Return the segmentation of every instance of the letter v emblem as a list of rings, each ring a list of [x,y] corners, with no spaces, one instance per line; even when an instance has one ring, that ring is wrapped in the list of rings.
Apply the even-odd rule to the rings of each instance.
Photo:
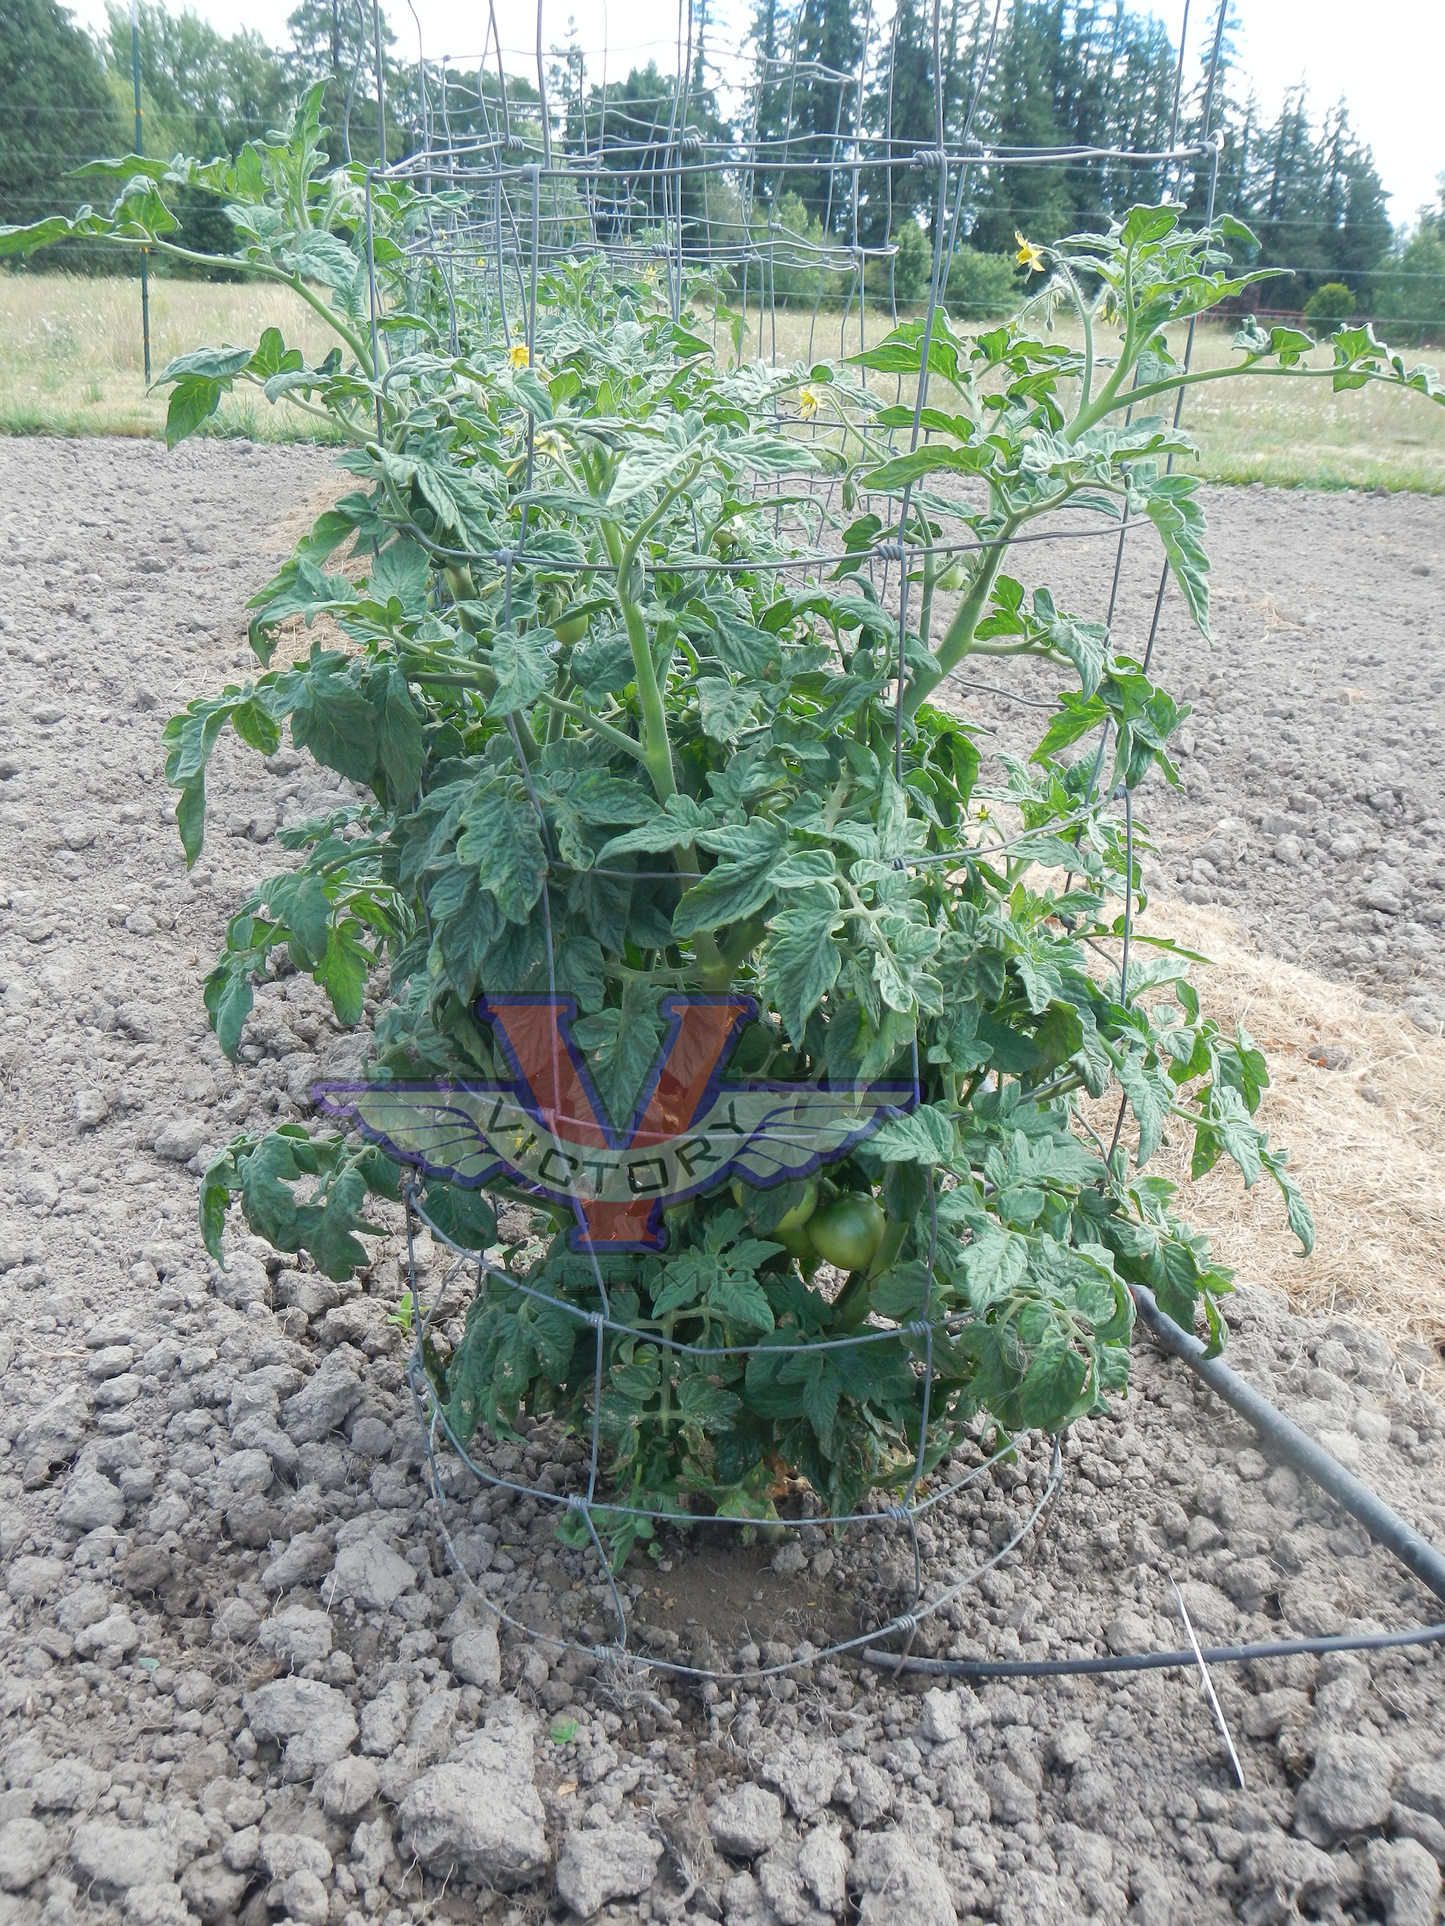
[[[531,1116],[556,1137],[581,1151],[612,1153],[643,1151],[683,1136],[715,1100],[723,1063],[741,1028],[756,1015],[756,1003],[748,997],[678,995],[664,998],[658,1008],[669,1027],[625,1128],[617,1130],[608,1115],[570,1030],[578,1009],[572,996],[493,996],[478,1000],[477,1015],[492,1028],[517,1079],[516,1097]],[[573,1248],[652,1250],[665,1246],[660,1214],[666,1197],[642,1195],[621,1203],[576,1199],[579,1222],[569,1238]]]

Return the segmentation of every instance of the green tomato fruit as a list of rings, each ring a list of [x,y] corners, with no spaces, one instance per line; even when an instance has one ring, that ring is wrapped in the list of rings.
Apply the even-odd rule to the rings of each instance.
[[[553,622],[553,630],[560,642],[565,645],[571,645],[580,641],[587,632],[589,618],[584,615],[563,615]]]
[[[778,1222],[766,1235],[782,1242],[783,1234],[800,1231],[812,1219],[818,1207],[819,1189],[817,1180],[811,1178],[806,1181],[803,1199],[781,1218]]]
[[[872,1197],[861,1193],[851,1193],[817,1211],[807,1223],[807,1234],[817,1252],[825,1261],[846,1272],[866,1270],[878,1250],[885,1227],[885,1215]]]
[[[802,1267],[805,1274],[810,1274],[820,1261],[818,1253],[812,1244],[805,1226],[787,1230],[777,1228],[767,1233],[768,1240],[782,1246]]]
[[[817,1180],[811,1178],[806,1181],[803,1198],[772,1227],[759,1235],[783,1244],[796,1256],[803,1254],[788,1241],[791,1234],[800,1232],[817,1210],[819,1191]],[[746,1209],[746,1190],[742,1181],[734,1179],[730,1185],[735,1204]]]

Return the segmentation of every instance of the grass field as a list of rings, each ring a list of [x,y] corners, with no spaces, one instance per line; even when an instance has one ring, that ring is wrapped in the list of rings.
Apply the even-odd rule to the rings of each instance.
[[[1329,381],[1260,375],[1234,382],[1198,385],[1186,392],[1182,425],[1200,446],[1196,471],[1210,481],[1329,488],[1373,488],[1445,494],[1445,409],[1419,396],[1374,386],[1336,396]],[[1191,366],[1203,370],[1229,366],[1235,326],[1208,324],[1198,328]],[[809,358],[810,314],[802,312],[777,315],[777,359],[782,362]],[[811,344],[816,357],[835,356],[840,348],[839,316],[819,315]],[[898,389],[897,379],[872,376],[870,381],[891,400]],[[868,315],[868,340],[873,343],[884,332],[886,317]],[[1405,354],[1407,364],[1445,360],[1439,350]],[[1072,317],[1055,328],[1059,341],[1078,339]],[[847,352],[858,351],[857,310],[848,326]],[[771,355],[773,343],[772,317],[765,317],[762,348]],[[1151,405],[1156,412],[1172,414],[1173,396],[1157,398]],[[1182,355],[1184,329],[1170,330],[1173,351]],[[755,350],[757,319],[753,309],[749,346]],[[1328,365],[1328,351],[1310,357],[1314,365]],[[903,385],[901,399],[912,400],[912,382]],[[990,324],[968,324],[968,333]],[[1096,351],[1106,352],[1103,341],[1096,338]]]
[[[1373,388],[1336,397],[1327,382],[1256,376],[1245,382],[1198,387],[1186,396],[1184,425],[1199,443],[1198,473],[1213,481],[1332,488],[1374,488],[1445,494],[1445,410],[1414,395]],[[143,381],[139,285],[136,281],[0,272],[0,433],[158,435],[165,420],[165,391],[147,395]],[[333,344],[319,317],[288,291],[271,286],[151,281],[152,363],[157,374],[175,354],[202,345],[252,343],[272,324],[314,361]],[[256,394],[224,400],[216,431],[267,440],[314,439],[315,424],[286,407],[270,407]],[[802,311],[777,315],[777,358],[784,363],[808,357],[810,316]],[[1193,365],[1207,369],[1228,364],[1232,327],[1206,326],[1199,330]],[[817,358],[838,353],[840,316],[819,316],[811,347]],[[885,319],[875,309],[868,315],[868,339],[877,340]],[[848,327],[848,350],[857,349],[857,310]],[[770,356],[774,345],[770,320],[761,347]],[[745,351],[757,353],[756,318]],[[881,390],[894,386],[875,376]]]
[[[145,389],[139,280],[0,272],[0,433],[159,435],[163,429],[169,391]],[[152,278],[149,291],[153,374],[158,374],[174,356],[203,345],[253,345],[265,327],[274,325],[313,362],[325,355],[335,339],[309,307],[286,289],[272,286],[205,283]],[[261,440],[312,439],[317,425],[292,409],[270,406],[255,390],[223,401],[217,426],[221,432]]]

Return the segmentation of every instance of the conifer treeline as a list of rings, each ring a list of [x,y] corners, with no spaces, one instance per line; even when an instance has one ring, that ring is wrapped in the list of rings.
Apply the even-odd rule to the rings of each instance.
[[[1261,260],[1287,271],[1264,285],[1259,299],[1268,307],[1300,310],[1324,283],[1344,283],[1362,311],[1383,312],[1400,276],[1387,200],[1369,149],[1352,130],[1343,101],[1313,121],[1303,89],[1294,91],[1273,115],[1246,90],[1226,23],[1210,125],[1223,136],[1217,203],[1249,221],[1261,238]],[[1171,146],[1178,50],[1160,21],[1117,0],[1015,0],[1006,9],[974,114],[972,135],[998,149],[1084,147],[1160,153]],[[865,6],[850,0],[757,0],[754,24],[756,113],[762,154],[827,150],[840,123],[839,154],[850,159],[857,131],[865,153],[891,133],[894,152],[937,145],[930,0],[900,0],[891,16],[871,17],[865,67]],[[1016,230],[1043,244],[1070,230],[1099,227],[1131,202],[1173,191],[1201,218],[1207,196],[1208,162],[1169,167],[1122,158],[973,170],[962,223],[971,247],[993,253],[1009,248]],[[958,143],[977,87],[994,12],[993,0],[942,0],[940,41],[945,138]],[[893,170],[892,182],[865,166],[858,179],[859,236],[873,242],[912,219],[931,235],[937,176],[930,170]],[[846,184],[825,211],[826,174],[782,167],[763,191],[797,194],[815,218],[850,234],[855,210]],[[1213,44],[1215,17],[1200,23],[1179,112],[1177,145],[1199,142],[1204,104],[1200,54]]]
[[[746,82],[738,87],[735,57],[723,77],[705,0],[694,0],[695,46],[684,102],[674,100],[674,81],[651,67],[608,85],[605,104],[576,45],[556,68],[555,116],[565,116],[567,145],[593,153],[661,216],[667,204],[663,156],[676,118],[752,158],[739,177],[749,208],[795,234],[803,224],[819,243],[898,244],[898,295],[916,299],[927,275],[937,193],[935,170],[876,164],[886,151],[898,162],[938,144],[931,0],[754,0]],[[997,266],[1019,231],[1041,244],[1080,228],[1099,228],[1130,203],[1174,193],[1202,221],[1208,196],[1209,162],[1198,158],[1171,166],[1132,158],[1201,142],[1207,59],[1225,0],[1197,9],[1175,126],[1178,48],[1158,19],[1119,0],[1005,0],[996,43],[988,55],[996,0],[941,0],[939,59],[945,141],[956,152],[972,110],[971,136],[992,149],[1103,148],[1119,156],[1036,165],[971,167],[959,223],[959,244]],[[1445,194],[1435,210],[1399,210],[1398,234],[1370,151],[1351,126],[1345,101],[1315,116],[1302,87],[1274,108],[1248,89],[1226,18],[1208,125],[1221,139],[1216,205],[1247,220],[1261,239],[1259,262],[1280,270],[1248,297],[1266,310],[1349,312],[1445,331]],[[702,189],[684,181],[684,217],[702,220]]]
[[[694,0],[694,53],[679,100],[674,79],[650,65],[598,88],[596,51],[555,47],[546,78],[553,146],[595,157],[630,207],[665,214],[669,144],[681,125],[752,160],[729,177],[744,218],[802,223],[823,243],[898,244],[897,274],[916,283],[927,273],[938,175],[928,166],[878,165],[889,138],[895,161],[937,144],[931,0],[755,0],[749,44],[722,50],[705,0]],[[1202,219],[1209,175],[1205,162],[1170,168],[1128,157],[1170,147],[1178,52],[1160,21],[1120,0],[1005,0],[992,59],[985,60],[996,0],[940,0],[940,61],[945,139],[956,150],[976,93],[972,135],[993,149],[1083,147],[1121,150],[1120,157],[1021,167],[973,166],[959,226],[959,243],[995,271],[1018,230],[1040,244],[1079,227],[1097,228],[1129,203],[1173,191]],[[1261,261],[1280,270],[1255,296],[1263,307],[1296,312],[1314,301],[1445,331],[1445,198],[1434,211],[1401,210],[1398,236],[1369,150],[1353,131],[1344,101],[1315,116],[1301,88],[1276,107],[1249,92],[1226,26],[1210,125],[1222,135],[1217,204],[1247,219],[1261,238]],[[227,39],[197,17],[139,0],[147,153],[232,151],[276,125],[300,87],[321,78],[338,158],[376,159],[379,143],[370,5],[353,0],[299,0],[282,51],[245,30]],[[80,161],[130,145],[130,20],[115,2],[99,42],[77,31],[57,0],[9,0],[0,10],[0,70],[11,76],[0,116],[0,221],[22,221],[77,197],[65,174]],[[443,104],[432,49],[425,102],[418,70],[385,27],[386,154],[394,160],[433,136],[498,130],[497,75],[450,68]],[[1202,131],[1202,66],[1223,0],[1197,9],[1177,132],[1179,145],[1196,143]],[[505,84],[515,132],[537,135],[539,88],[510,73]],[[186,220],[205,246],[223,242],[223,215],[198,203]],[[684,180],[684,219],[714,219],[701,174]]]

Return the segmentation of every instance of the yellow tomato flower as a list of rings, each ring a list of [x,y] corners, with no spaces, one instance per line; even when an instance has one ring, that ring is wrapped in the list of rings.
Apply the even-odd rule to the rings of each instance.
[[[1019,250],[1016,258],[1019,265],[1025,267],[1029,273],[1045,270],[1045,251],[1036,247],[1016,230],[1015,238],[1019,245]]]
[[[518,343],[509,350],[509,360],[512,370],[521,370],[530,366],[530,351],[525,343]]]
[[[800,417],[808,421],[817,415],[819,404],[818,396],[812,389],[804,387],[800,392],[798,405]]]

